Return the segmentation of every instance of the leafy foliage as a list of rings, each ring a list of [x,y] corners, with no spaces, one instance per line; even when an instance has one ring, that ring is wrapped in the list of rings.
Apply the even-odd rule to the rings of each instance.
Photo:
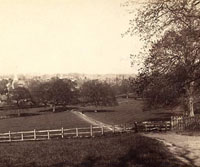
[[[151,78],[148,82],[148,88],[143,88],[150,90],[151,94],[155,94],[156,99],[161,94],[169,94],[172,98],[177,98],[181,91],[187,99],[188,108],[191,117],[194,115],[193,106],[197,85],[197,81],[200,77],[200,41],[200,4],[199,0],[155,0],[153,1],[148,1],[138,13],[136,18],[131,21],[129,31],[139,32],[143,39],[147,40],[149,50],[144,62],[144,66],[142,71],[142,75],[146,75],[146,78]],[[144,83],[145,87],[146,83]]]
[[[0,94],[6,94],[8,91],[7,87],[8,81],[9,80],[3,79],[1,80],[0,81]]]
[[[89,80],[91,81],[87,81],[82,85],[81,90],[81,94],[84,99],[87,103],[91,103],[95,105],[95,106],[104,105],[111,105],[116,104],[116,100],[114,91],[113,90],[110,85],[105,82],[103,82],[103,83],[97,80]]]
[[[17,106],[20,108],[26,103],[26,102],[31,101],[31,97],[30,93],[28,89],[24,87],[17,87],[13,89],[10,93],[10,97],[12,101],[16,101]]]
[[[39,83],[31,87],[31,91],[34,98],[38,103],[42,103],[46,104],[49,103],[54,105],[58,105],[58,104],[62,105],[66,105],[72,103],[77,97],[78,93],[76,88],[76,84],[70,80],[66,79],[65,80],[57,78],[52,78],[50,81]]]

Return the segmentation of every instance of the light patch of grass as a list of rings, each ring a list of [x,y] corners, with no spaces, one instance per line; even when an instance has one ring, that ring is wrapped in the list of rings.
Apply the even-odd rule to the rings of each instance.
[[[140,121],[153,120],[155,119],[160,120],[164,120],[162,119],[168,120],[170,119],[170,115],[173,115],[173,111],[164,109],[160,110],[149,110],[144,111],[144,103],[142,100],[128,99],[120,99],[119,104],[118,106],[96,107],[92,106],[88,107],[83,107],[81,110],[87,115],[99,121],[110,124],[117,124],[132,123],[136,121],[138,122]],[[100,112],[94,112],[94,110],[100,110]]]

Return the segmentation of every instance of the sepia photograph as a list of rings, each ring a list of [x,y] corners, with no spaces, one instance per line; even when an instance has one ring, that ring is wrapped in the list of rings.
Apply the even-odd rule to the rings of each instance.
[[[0,167],[200,167],[200,0],[0,0]]]

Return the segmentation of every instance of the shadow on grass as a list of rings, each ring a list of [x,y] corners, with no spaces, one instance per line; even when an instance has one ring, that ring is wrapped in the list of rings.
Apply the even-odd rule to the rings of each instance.
[[[199,159],[199,157],[195,157],[192,159],[193,158],[189,158],[189,154],[193,153],[192,152],[188,150],[183,148],[183,151],[179,152],[180,157],[181,157],[189,162],[192,166],[193,167],[199,167],[195,165],[195,161]]]
[[[92,167],[96,166],[95,164],[99,159],[98,157],[91,155],[87,155],[89,156],[86,156],[80,164],[75,165],[74,163],[70,163],[65,161],[54,164],[48,167]],[[37,167],[36,165],[35,167]]]
[[[82,163],[76,167],[91,167],[95,166],[95,163],[99,160],[101,159],[93,155],[88,155],[90,156],[86,156]]]
[[[51,166],[49,167],[69,167],[67,166],[74,167],[108,167],[106,166],[113,167],[128,167],[132,166],[137,167],[198,167],[194,165],[194,161],[190,159],[186,159],[190,162],[191,165],[188,165],[182,162],[176,158],[173,154],[169,152],[167,148],[165,147],[159,142],[155,140],[148,138],[144,138],[138,137],[137,140],[136,145],[131,146],[131,147],[123,156],[119,157],[114,157],[108,161],[104,158],[98,155],[94,154],[86,156],[82,161],[82,162],[77,165],[73,164],[70,165],[69,163],[65,162],[58,163]],[[187,154],[189,154],[189,152],[184,152],[184,154],[182,154],[182,157],[187,158]]]
[[[141,140],[137,146],[135,147],[130,148],[130,149],[123,157],[119,158],[119,163],[115,164],[115,167],[129,167],[131,163],[137,166],[148,167],[197,167],[193,165],[195,164],[194,163],[190,163],[193,164],[190,166],[186,164],[175,158],[175,156],[171,153],[164,147],[159,143],[156,144],[152,139],[139,139]],[[148,140],[152,141],[149,143],[154,143],[153,145],[147,143],[149,142],[144,140]]]

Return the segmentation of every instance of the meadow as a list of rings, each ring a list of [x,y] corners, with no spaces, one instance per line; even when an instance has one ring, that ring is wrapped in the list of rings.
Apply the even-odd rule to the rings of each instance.
[[[23,131],[37,129],[37,130],[48,129],[61,129],[62,127],[67,128],[89,127],[90,125],[85,121],[81,119],[69,111],[56,112],[54,113],[49,109],[42,110],[37,108],[33,108],[29,109],[25,109],[21,112],[21,116],[19,118],[18,116],[0,120],[0,132],[17,131]]]
[[[176,114],[170,109],[162,109],[164,108],[157,110],[145,110],[144,107],[144,101],[140,100],[136,100],[132,98],[128,99],[124,98],[120,98],[119,100],[118,98],[118,104],[117,106],[97,107],[92,106],[88,107],[82,107],[81,109],[86,115],[95,119],[102,122],[110,124],[117,124],[132,123],[136,121],[139,122],[139,121],[156,120],[170,120],[170,116]],[[97,112],[93,111],[97,110]]]
[[[182,163],[173,156],[164,146],[161,142],[142,136],[134,134],[120,134],[116,136],[105,136],[97,138],[93,138],[53,140],[48,141],[15,143],[8,143],[0,144],[0,166],[3,167],[159,167],[190,167],[187,165]]]
[[[120,133],[116,134],[107,134],[103,136],[94,138],[83,138],[51,140],[44,141],[22,142],[0,143],[0,167],[158,167],[190,167],[178,160],[172,155],[162,143],[156,140],[133,133]],[[144,111],[143,105],[144,107],[143,101],[131,99],[119,99],[119,105],[117,106],[94,108],[96,107],[78,107],[58,108],[54,114],[51,109],[42,107],[38,108],[21,109],[19,117],[16,109],[8,110],[0,110],[0,116],[9,116],[10,118],[0,120],[0,132],[17,131],[21,131],[37,129],[53,129],[62,128],[89,127],[89,124],[69,111],[72,109],[78,110],[93,118],[106,123],[113,124],[154,119],[168,118],[169,114],[169,111],[162,111],[161,113],[157,111]]]
[[[17,131],[21,131],[37,129],[37,130],[46,129],[60,129],[61,127],[68,128],[89,127],[90,124],[77,116],[70,112],[71,108],[82,112],[88,116],[96,120],[109,124],[117,124],[132,123],[141,121],[152,120],[169,120],[170,116],[174,114],[172,110],[167,110],[163,109],[159,110],[144,110],[144,102],[141,100],[136,100],[132,98],[128,99],[124,98],[118,98],[118,105],[116,106],[97,107],[91,106],[82,107],[78,106],[58,107],[55,113],[53,113],[51,107],[41,107],[20,109],[20,116],[18,116],[18,109],[12,109],[0,110],[0,117],[7,116],[8,118],[0,120],[0,132]],[[98,112],[93,112],[96,110]]]

